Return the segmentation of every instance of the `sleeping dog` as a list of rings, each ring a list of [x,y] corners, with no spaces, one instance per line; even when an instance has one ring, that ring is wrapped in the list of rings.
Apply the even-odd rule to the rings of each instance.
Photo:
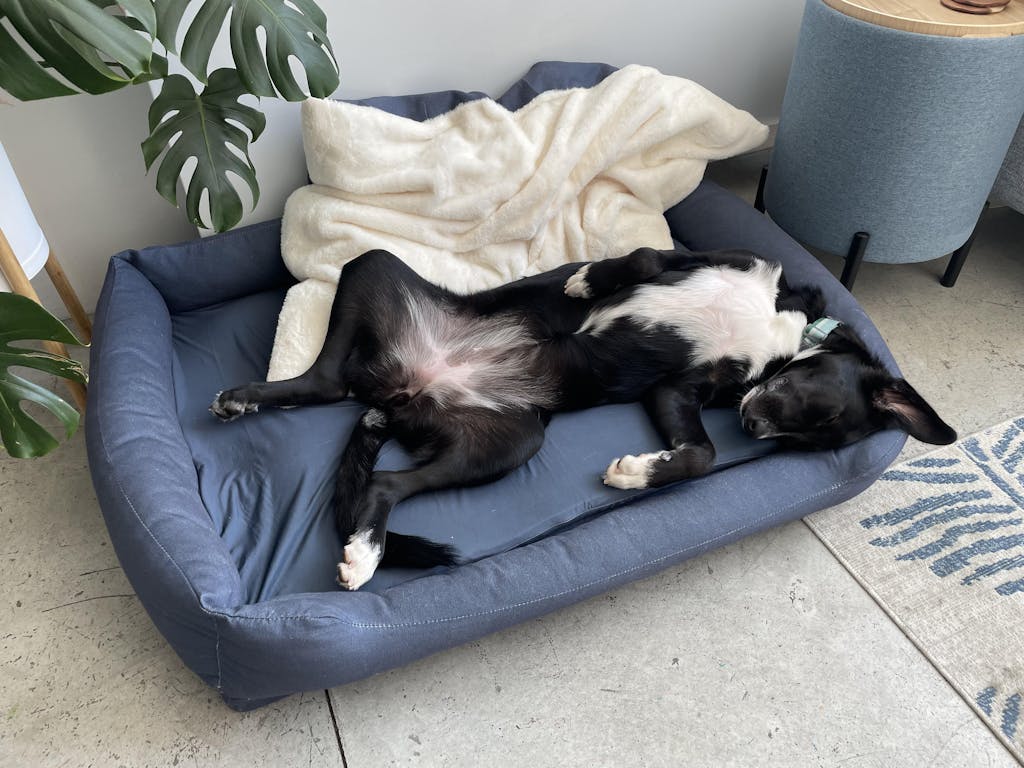
[[[351,394],[370,406],[354,430],[341,458],[335,501],[337,520],[345,545],[337,581],[347,589],[356,590],[371,578],[383,555],[388,515],[397,502],[422,491],[491,482],[523,464],[540,449],[550,414],[613,402],[642,401],[667,448],[660,452],[613,459],[603,482],[622,489],[653,487],[709,473],[716,454],[698,414],[705,404],[738,405],[745,430],[756,438],[774,438],[786,446],[803,449],[838,448],[880,429],[898,427],[926,443],[949,444],[957,436],[906,381],[889,375],[849,327],[824,317],[823,299],[816,288],[788,286],[779,265],[746,252],[660,251],[644,248],[620,258],[563,267],[480,293],[460,295],[428,282],[392,254],[379,250],[363,254],[343,267],[322,351],[308,372],[287,381],[248,384],[218,394],[210,411],[227,421],[265,406],[282,407],[336,402]],[[387,439],[396,438],[420,463],[406,471],[372,471],[378,452]],[[389,534],[388,548],[417,552],[422,563],[446,560],[446,548]]]

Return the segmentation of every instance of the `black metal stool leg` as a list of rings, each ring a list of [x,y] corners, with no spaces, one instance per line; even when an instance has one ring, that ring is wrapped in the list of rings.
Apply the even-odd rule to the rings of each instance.
[[[982,214],[987,210],[990,202],[986,201],[978,220],[971,234],[965,243],[952,254],[949,262],[940,282],[944,287],[953,287],[956,282],[972,246],[979,229]]]
[[[768,166],[766,163],[762,168],[754,203],[755,209],[762,213],[765,213],[764,196],[764,192],[768,171]]]
[[[847,290],[851,290],[858,273],[870,237],[867,232],[860,231],[854,234],[849,249],[840,281]]]

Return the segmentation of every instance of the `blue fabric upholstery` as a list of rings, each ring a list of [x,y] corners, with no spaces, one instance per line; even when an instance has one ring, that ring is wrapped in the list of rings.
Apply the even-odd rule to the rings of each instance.
[[[204,409],[217,389],[264,373],[276,314],[290,278],[279,261],[279,222],[269,222],[193,243],[122,253],[112,259],[97,312],[87,424],[90,465],[101,508],[123,568],[154,622],[186,664],[238,709],[250,709],[292,692],[327,687],[354,680],[592,596],[758,530],[845,500],[872,483],[903,445],[902,433],[883,432],[839,452],[777,453],[657,492],[631,496],[601,487],[597,474],[614,454],[643,447],[653,436],[636,406],[620,406],[558,417],[549,434],[547,454],[495,486],[420,497],[395,510],[396,530],[434,514],[433,526],[454,525],[453,536],[476,515],[489,523],[461,544],[472,556],[496,553],[470,564],[429,574],[391,572],[371,590],[347,593],[330,584],[338,542],[328,510],[332,468],[358,408],[355,404],[269,412],[221,426]],[[883,342],[851,296],[811,257],[767,219],[721,188],[707,183],[665,214],[675,237],[693,248],[743,247],[782,261],[792,283],[813,282],[824,287],[832,314],[851,323],[885,362],[894,367]],[[542,520],[534,530],[520,521],[511,533],[486,514],[526,506]],[[604,68],[552,65],[558,84],[600,75]],[[502,549],[554,527],[559,530],[513,550]],[[544,90],[543,77],[523,89],[524,94]],[[389,450],[385,463],[405,460],[397,450]]]

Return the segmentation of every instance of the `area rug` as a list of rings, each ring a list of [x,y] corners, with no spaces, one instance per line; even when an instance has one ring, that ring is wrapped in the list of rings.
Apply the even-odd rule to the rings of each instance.
[[[1024,417],[1020,417],[888,470],[871,489],[844,504],[809,516],[805,521],[1023,764],[1024,760],[1024,524]]]

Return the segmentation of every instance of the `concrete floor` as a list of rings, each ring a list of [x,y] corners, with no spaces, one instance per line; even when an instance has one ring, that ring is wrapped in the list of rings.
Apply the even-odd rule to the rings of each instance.
[[[185,668],[153,628],[116,563],[88,478],[81,434],[50,456],[34,462],[0,461],[0,765],[49,766],[384,766],[593,765],[662,766],[1009,766],[1017,764],[968,707],[800,521],[760,534],[588,602],[364,681],[290,698],[247,715],[232,712]],[[957,286],[950,291],[936,283],[945,261],[903,266],[864,265],[854,292],[882,331],[911,381],[963,435],[1020,413],[1024,386],[1024,217],[1007,209],[986,212],[977,243]],[[709,175],[750,199],[763,159],[755,155],[712,166]],[[841,260],[821,257],[837,272]],[[906,455],[926,450],[912,441]]]

